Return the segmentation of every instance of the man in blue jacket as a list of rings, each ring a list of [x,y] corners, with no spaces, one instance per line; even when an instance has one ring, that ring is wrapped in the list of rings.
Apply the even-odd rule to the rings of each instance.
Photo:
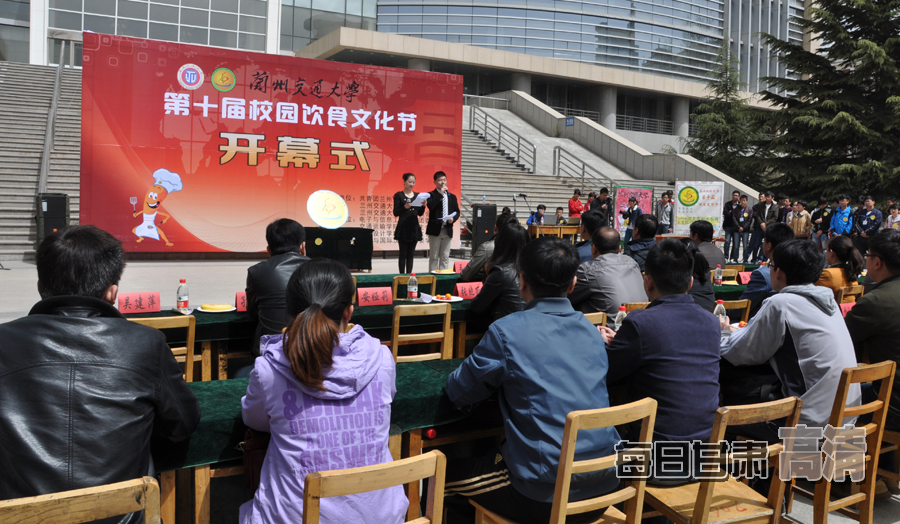
[[[835,209],[832,215],[830,231],[833,235],[850,235],[852,231],[853,223],[852,211],[849,207],[850,198],[846,195],[840,195],[838,198],[840,203],[839,207]]]
[[[571,243],[559,238],[543,237],[527,245],[520,255],[518,263],[521,296],[527,303],[525,310],[511,314],[494,322],[473,352],[448,378],[446,392],[451,401],[461,408],[483,401],[499,389],[499,401],[505,424],[506,442],[480,458],[449,461],[446,476],[448,521],[472,521],[474,511],[466,499],[471,499],[505,518],[519,522],[548,522],[550,515],[566,417],[572,411],[609,407],[606,379],[608,364],[603,337],[581,312],[574,311],[567,297],[574,287],[580,257]],[[619,483],[612,468],[587,475],[576,476],[570,487],[570,501],[578,501],[612,491]],[[611,455],[619,437],[614,427],[579,433],[575,460]],[[551,351],[564,345],[566,350]]]
[[[866,254],[869,244],[869,240],[879,232],[883,219],[881,211],[875,208],[875,201],[872,196],[868,195],[863,197],[864,211],[856,215],[857,222],[853,234],[853,240],[855,247],[859,250],[861,254]]]

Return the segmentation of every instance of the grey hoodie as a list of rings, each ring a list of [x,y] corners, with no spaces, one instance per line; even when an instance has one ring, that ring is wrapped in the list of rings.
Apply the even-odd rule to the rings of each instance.
[[[781,381],[784,396],[798,396],[803,402],[800,423],[813,427],[823,427],[828,423],[842,369],[857,366],[853,344],[831,290],[810,285],[787,286],[777,294],[764,301],[758,314],[744,327],[722,341],[722,357],[735,365],[756,365],[768,362]],[[851,385],[846,406],[860,406],[861,395],[859,385]],[[847,418],[843,423],[852,423],[856,420]]]

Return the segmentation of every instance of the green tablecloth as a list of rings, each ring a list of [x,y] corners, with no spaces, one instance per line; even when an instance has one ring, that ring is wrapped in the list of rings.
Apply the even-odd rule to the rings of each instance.
[[[718,286],[714,285],[713,289],[717,300],[738,300],[746,289],[747,285],[726,285]]]
[[[391,287],[394,276],[407,276],[399,274],[356,274],[357,287]],[[455,286],[459,279],[459,275],[455,273],[451,274],[441,274],[433,275],[437,277],[436,288],[436,294],[440,294],[453,293]],[[398,291],[398,296],[405,296],[405,286],[399,286]],[[416,276],[432,275],[425,270],[420,273]],[[426,291],[423,287],[422,291]]]
[[[243,440],[245,427],[242,421],[240,400],[246,391],[248,379],[234,379],[221,381],[197,382],[189,384],[200,404],[201,418],[197,429],[188,440],[175,444],[154,438],[152,451],[156,470],[163,471],[209,464],[242,458],[242,453],[234,447]],[[415,429],[443,425],[463,418],[466,414],[454,408],[444,393],[444,387],[448,375],[460,365],[462,358],[453,360],[407,363],[397,365],[396,385],[397,392],[392,405],[391,424],[391,435]]]

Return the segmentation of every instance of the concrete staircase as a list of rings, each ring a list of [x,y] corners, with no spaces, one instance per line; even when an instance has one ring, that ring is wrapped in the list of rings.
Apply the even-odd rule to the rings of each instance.
[[[528,172],[521,166],[517,164],[514,159],[505,152],[496,148],[477,133],[464,128],[462,135],[462,172],[476,173],[485,172],[517,176]]]
[[[51,104],[56,72],[56,68],[16,63],[0,62],[0,118],[3,122],[0,132],[0,260],[21,260],[25,257],[33,255],[37,234],[35,220],[35,199],[38,187],[41,158],[45,134],[47,115]]]
[[[47,191],[53,193],[64,193],[70,196],[70,224],[79,224],[80,166],[81,117],[81,70],[65,69],[63,73],[54,136],[54,145],[50,159],[50,170],[47,183]]]

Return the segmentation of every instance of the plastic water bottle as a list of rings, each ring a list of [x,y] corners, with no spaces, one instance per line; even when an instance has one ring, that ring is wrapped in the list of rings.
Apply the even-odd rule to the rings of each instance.
[[[486,193],[484,196],[483,194],[483,199],[482,203],[485,204],[487,203],[486,197]]]
[[[180,279],[180,284],[177,289],[176,294],[176,308],[182,313],[186,314],[189,307],[189,293],[188,288],[186,284],[186,279]]]
[[[627,315],[626,311],[626,307],[624,305],[619,307],[619,310],[614,321],[614,331],[618,331],[622,325]]]
[[[416,277],[414,272],[412,272],[407,284],[407,294],[409,299],[414,299],[418,298],[418,285]]]
[[[718,286],[722,285],[723,277],[723,273],[721,265],[717,265],[714,275],[713,284],[717,286]]]
[[[713,313],[718,319],[724,319],[727,323],[728,319],[726,310],[724,306],[724,300],[717,300],[717,303]],[[721,334],[722,340],[725,340],[726,338],[731,336],[731,329],[727,325],[721,329]]]

